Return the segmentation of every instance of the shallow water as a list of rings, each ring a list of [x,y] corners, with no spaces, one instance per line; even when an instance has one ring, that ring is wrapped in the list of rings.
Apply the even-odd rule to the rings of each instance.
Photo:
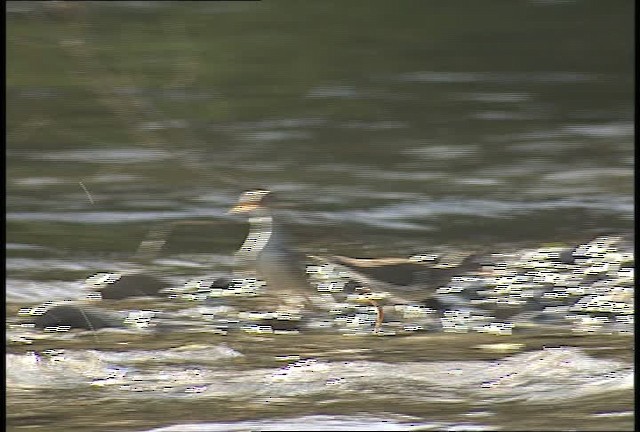
[[[346,318],[323,312],[306,317],[299,331],[279,334],[250,331],[245,313],[259,309],[260,298],[185,297],[90,301],[97,308],[122,314],[148,313],[122,329],[44,331],[22,326],[19,311],[49,301],[87,301],[84,280],[95,273],[139,271],[159,277],[174,289],[201,278],[230,275],[233,254],[246,234],[246,222],[225,214],[242,190],[259,186],[275,190],[286,207],[282,213],[303,253],[368,257],[471,253],[517,262],[534,248],[581,245],[601,235],[626,235],[633,230],[633,103],[631,2],[597,3],[542,1],[470,6],[451,1],[437,9],[425,2],[361,3],[208,2],[180,4],[166,2],[74,3],[10,2],[7,7],[7,395],[8,429],[96,430],[633,430],[633,299],[633,273],[610,270],[607,281],[622,288],[624,312],[608,315],[606,324],[566,320],[566,310],[538,320],[522,317],[511,331],[496,331],[488,319],[465,315],[464,332],[450,332],[434,314],[388,319],[379,335],[371,331],[371,311],[357,310]],[[582,264],[550,270],[559,273],[595,271]],[[615,252],[634,254],[629,244]],[[153,239],[166,241],[155,251]]]

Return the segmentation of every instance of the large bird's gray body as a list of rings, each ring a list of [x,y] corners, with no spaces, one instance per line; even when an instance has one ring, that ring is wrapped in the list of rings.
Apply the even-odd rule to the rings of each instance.
[[[267,292],[276,296],[286,305],[298,307],[304,304],[309,304],[308,295],[313,291],[307,280],[303,255],[291,249],[285,232],[281,226],[275,221],[271,210],[264,207],[258,207],[252,210],[249,218],[250,228],[249,234],[235,256],[236,264],[236,275],[243,277],[255,277],[266,282],[267,286]]]

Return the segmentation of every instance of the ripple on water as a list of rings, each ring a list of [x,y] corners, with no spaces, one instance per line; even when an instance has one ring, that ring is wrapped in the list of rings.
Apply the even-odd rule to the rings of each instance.
[[[155,432],[212,432],[223,431],[227,432],[252,430],[269,431],[360,431],[365,430],[388,431],[435,430],[458,430],[481,431],[496,430],[489,427],[471,424],[449,424],[442,422],[425,422],[411,417],[396,415],[386,417],[374,416],[332,416],[319,415],[280,419],[272,419],[245,421],[230,423],[200,423],[175,425],[151,430]]]

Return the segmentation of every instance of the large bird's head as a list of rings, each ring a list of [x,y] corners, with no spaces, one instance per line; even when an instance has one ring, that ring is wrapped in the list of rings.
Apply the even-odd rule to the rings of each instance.
[[[253,190],[245,191],[240,196],[235,206],[230,209],[229,213],[236,214],[243,214],[249,216],[258,216],[263,215],[268,212],[272,205],[274,200],[273,194],[271,191],[264,189],[255,189]]]

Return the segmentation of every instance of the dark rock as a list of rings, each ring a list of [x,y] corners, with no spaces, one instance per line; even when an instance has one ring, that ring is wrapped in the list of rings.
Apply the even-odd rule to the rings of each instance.
[[[574,264],[575,260],[574,254],[575,248],[570,248],[572,249],[567,249],[559,253],[559,261],[564,264]]]
[[[231,279],[224,277],[219,277],[213,281],[209,287],[209,288],[214,289],[229,289],[230,286],[232,282]]]
[[[97,289],[103,299],[123,299],[133,297],[162,296],[160,291],[170,286],[167,283],[155,277],[143,274],[126,274],[115,281]]]
[[[258,321],[257,325],[263,326],[267,326],[271,327],[273,331],[295,331],[300,330],[301,321],[296,319],[289,320],[279,319],[265,319]]]
[[[37,328],[41,329],[49,327],[66,327],[93,330],[103,328],[124,327],[124,321],[123,317],[115,313],[99,310],[91,307],[69,304],[53,306],[48,309],[41,315],[36,316],[34,324]]]

